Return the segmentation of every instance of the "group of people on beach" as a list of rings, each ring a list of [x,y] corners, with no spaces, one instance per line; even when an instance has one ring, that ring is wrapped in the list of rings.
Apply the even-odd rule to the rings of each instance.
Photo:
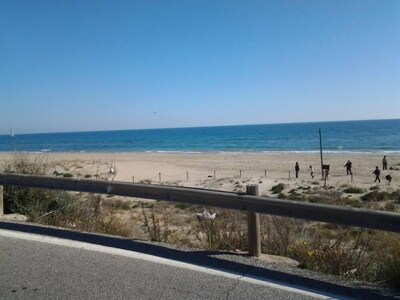
[[[374,182],[379,181],[377,182],[381,183],[379,175],[380,177],[381,172],[378,166],[376,166],[375,170],[372,172],[375,176],[375,178]],[[382,160],[382,168],[383,170],[387,170],[387,159],[385,155]],[[388,182],[389,185],[392,179],[392,178],[389,174],[385,176],[385,178]]]
[[[377,165],[375,169],[375,170],[371,173],[375,175],[375,179],[374,182],[381,182],[380,178],[381,172],[381,171]],[[347,175],[353,175],[352,170],[352,163],[349,159],[346,164],[343,166],[347,169],[346,170]],[[382,170],[387,170],[387,165],[388,165],[386,156],[384,156],[382,160]],[[298,178],[300,167],[298,162],[296,162],[295,165],[295,174],[296,178]],[[329,171],[329,166],[325,167],[324,165],[323,167],[324,173],[323,175],[325,178],[328,177]],[[308,169],[309,172],[311,177],[314,178],[314,170],[311,164]],[[385,178],[388,182],[389,185],[392,179],[392,178],[389,174],[385,176]]]

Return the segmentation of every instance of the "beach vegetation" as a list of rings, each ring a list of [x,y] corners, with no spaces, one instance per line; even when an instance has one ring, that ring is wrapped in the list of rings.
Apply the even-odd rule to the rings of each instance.
[[[359,194],[361,194],[365,192],[362,188],[354,187],[355,186],[350,186],[343,190],[344,193]]]
[[[279,193],[277,197],[279,199],[284,199],[282,200],[288,199],[288,196],[287,195],[283,193]]]
[[[305,198],[305,196],[301,194],[296,192],[293,192],[289,194],[287,198],[289,200],[296,200],[294,201],[304,200]]]
[[[265,253],[287,256],[294,259],[299,262],[299,267],[323,272],[337,275],[374,280],[371,278],[376,278],[376,273],[371,273],[373,269],[373,255],[370,254],[371,242],[374,236],[374,232],[356,229],[347,229],[340,226],[330,224],[324,229],[320,228],[310,227],[303,221],[282,217],[266,216],[262,216],[262,248]]]
[[[283,183],[280,183],[276,185],[271,188],[270,191],[272,191],[273,194],[277,194],[281,193],[284,189],[285,187]]]
[[[391,234],[383,234],[381,241],[381,246],[384,247],[385,251],[380,251],[378,252],[376,260],[378,263],[376,267],[376,280],[383,284],[391,287],[400,288],[400,239],[397,235]]]
[[[74,175],[70,173],[65,173],[64,172],[63,177],[67,178],[71,178],[75,176]]]
[[[148,235],[151,241],[162,242],[167,242],[171,232],[169,228],[169,220],[170,216],[165,205],[162,205],[161,210],[162,208],[162,214],[156,214],[154,205],[150,205],[150,214],[147,213],[144,204],[142,203],[143,228]]]
[[[102,201],[102,205],[111,209],[116,210],[129,210],[131,207],[131,205],[129,201],[125,201],[121,199],[117,198],[118,199],[105,199]],[[106,195],[109,196],[113,196],[111,195]]]
[[[374,191],[368,193],[362,196],[361,199],[364,201],[385,201],[393,199],[391,198],[391,194],[385,191],[379,192],[378,190],[374,190]]]
[[[311,186],[303,186],[298,189],[306,190],[307,191],[311,189]]]
[[[240,212],[229,210],[220,210],[216,211],[217,217],[214,219],[198,219],[199,224],[197,233],[196,235],[199,240],[204,242],[207,249],[214,250],[238,250],[245,251],[248,249],[247,240],[247,214]]]
[[[396,211],[396,204],[395,206],[394,202],[390,201],[391,202],[387,202],[383,207],[382,210],[387,211],[392,211],[390,212]]]
[[[35,155],[37,156],[32,157],[20,152],[15,152],[10,160],[6,160],[5,163],[4,172],[7,173],[28,174],[35,175],[44,175],[48,168],[48,156],[46,153]]]
[[[395,202],[400,203],[400,191],[399,189],[391,193],[391,199],[397,201]]]
[[[326,199],[325,197],[314,195],[307,197],[307,201],[311,203],[324,203]]]
[[[45,204],[41,204],[40,199],[51,199],[49,195],[52,192],[41,189],[14,187],[16,186],[4,186],[4,197],[5,213],[14,213],[27,214],[36,206],[47,205]],[[4,170],[5,173],[29,174],[32,175],[44,175],[47,170],[47,154],[41,154],[34,157],[30,157],[22,153],[16,152],[13,156],[11,160],[6,160]]]

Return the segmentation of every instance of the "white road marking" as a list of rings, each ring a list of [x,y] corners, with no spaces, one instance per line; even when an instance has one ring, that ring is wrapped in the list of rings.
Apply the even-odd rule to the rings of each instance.
[[[265,286],[303,295],[313,297],[319,299],[337,299],[337,296],[331,295],[327,293],[322,293],[315,291],[301,289],[291,285],[269,281],[263,278],[232,273],[221,270],[214,269],[177,261],[160,257],[128,250],[121,249],[83,242],[35,234],[0,229],[0,236],[3,237],[14,238],[63,246],[110,254],[133,258],[180,268],[221,276],[232,279]]]

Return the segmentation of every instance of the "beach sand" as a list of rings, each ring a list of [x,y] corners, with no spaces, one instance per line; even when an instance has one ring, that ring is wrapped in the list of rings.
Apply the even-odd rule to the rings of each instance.
[[[284,183],[286,193],[292,189],[297,189],[308,185],[323,186],[325,182],[321,181],[321,163],[319,153],[313,154],[276,154],[250,153],[220,154],[216,153],[204,154],[117,153],[46,153],[45,157],[48,165],[48,172],[52,177],[55,170],[60,173],[69,173],[77,177],[100,178],[110,180],[132,182],[144,182],[156,184],[164,184],[184,186],[201,187],[218,190],[233,191],[244,191],[247,184],[260,184],[260,194],[271,196],[271,187],[279,183]],[[400,188],[400,155],[387,155],[388,167],[394,170],[382,171],[380,184],[374,182],[375,177],[372,173],[376,166],[382,167],[382,155],[356,154],[326,154],[324,158],[324,164],[330,164],[330,171],[326,186],[332,189],[340,189],[346,185],[358,187],[367,190],[371,187],[378,185],[381,190],[393,191]],[[0,172],[4,167],[6,162],[12,160],[14,153],[1,153],[0,158]],[[346,175],[346,170],[344,166],[348,159],[353,163],[353,183],[350,176]],[[299,179],[295,178],[294,164],[299,161],[300,168]],[[315,171],[315,179],[311,178],[308,168],[311,164]],[[390,187],[384,177],[389,173],[393,178]],[[109,174],[112,164],[116,167],[116,175]],[[34,159],[39,154],[24,154]]]

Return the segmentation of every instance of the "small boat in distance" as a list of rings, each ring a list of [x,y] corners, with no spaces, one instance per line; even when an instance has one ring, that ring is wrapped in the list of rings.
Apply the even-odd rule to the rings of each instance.
[[[10,136],[13,137],[15,136],[15,134],[13,130],[14,129],[10,129]]]

